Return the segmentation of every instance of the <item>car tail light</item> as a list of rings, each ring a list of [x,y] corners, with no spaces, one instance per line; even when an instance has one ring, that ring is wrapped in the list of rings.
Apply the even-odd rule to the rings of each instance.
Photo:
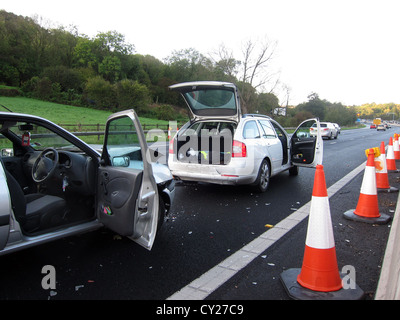
[[[233,139],[232,152],[232,157],[246,157],[247,155],[247,150],[246,145],[242,142],[234,140]]]

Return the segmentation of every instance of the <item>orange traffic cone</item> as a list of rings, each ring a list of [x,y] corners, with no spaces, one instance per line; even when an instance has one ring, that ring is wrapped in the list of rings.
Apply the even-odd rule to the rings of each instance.
[[[388,222],[391,219],[389,215],[379,213],[378,199],[377,195],[376,178],[374,158],[375,158],[375,153],[373,147],[367,151],[368,155],[367,163],[364,171],[364,175],[361,187],[360,194],[358,202],[356,209],[349,210],[344,213],[344,217],[349,220],[360,221],[369,223],[384,224]]]
[[[394,156],[395,160],[400,160],[400,150],[399,145],[398,134],[394,134],[394,145],[393,143]]]
[[[302,286],[313,290],[327,292],[336,291],[342,288],[342,284],[336,260],[336,255],[330,211],[329,202],[326,186],[325,177],[322,165],[318,165],[316,170],[312,198],[307,234],[305,250],[302,269],[297,279]]]
[[[396,164],[395,161],[393,145],[393,140],[391,136],[389,142],[386,158],[387,166],[387,170],[389,171],[393,171],[397,172]]]
[[[322,165],[317,165],[314,182],[306,240],[302,268],[289,269],[281,273],[281,278],[286,290],[291,297],[297,299],[361,299],[363,295],[363,291],[357,286],[352,290],[346,290],[343,286],[337,263],[332,224],[328,197],[324,173]]]
[[[380,147],[380,153],[379,157],[375,157],[375,161],[376,181],[376,185],[379,193],[380,192],[399,192],[398,188],[392,187],[390,186],[388,176],[386,159],[384,142],[382,140]]]

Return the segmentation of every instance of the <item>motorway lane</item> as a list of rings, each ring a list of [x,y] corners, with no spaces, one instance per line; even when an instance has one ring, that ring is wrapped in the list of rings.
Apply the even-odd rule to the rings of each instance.
[[[106,230],[102,230],[79,236],[67,238],[6,256],[0,257],[0,299],[165,299],[258,236],[266,230],[265,224],[275,224],[293,212],[297,208],[310,200],[313,183],[313,170],[301,168],[299,176],[291,177],[285,172],[271,179],[270,189],[264,194],[257,194],[245,187],[234,187],[203,184],[177,184],[176,200],[170,215],[157,237],[153,250],[149,252],[126,239],[121,238]],[[337,140],[324,140],[324,164],[328,187],[360,164],[365,161],[364,149],[380,145],[380,141],[388,141],[395,129],[383,132],[367,129],[343,131]],[[57,288],[52,292],[41,288],[41,268],[49,264],[56,268]]]

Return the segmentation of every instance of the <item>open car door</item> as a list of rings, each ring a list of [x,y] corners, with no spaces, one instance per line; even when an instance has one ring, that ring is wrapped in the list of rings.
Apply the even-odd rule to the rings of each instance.
[[[310,119],[303,121],[293,134],[291,138],[291,160],[293,164],[297,166],[308,167],[315,167],[319,164],[322,164],[323,156],[323,142],[320,130],[320,124],[318,118]],[[312,135],[310,129],[315,123],[317,128],[317,133]]]
[[[97,205],[97,217],[106,227],[123,236],[127,236],[147,249],[151,250],[156,234],[159,210],[159,196],[151,165],[147,160],[147,145],[143,131],[137,116],[133,109],[111,115],[107,121],[101,163],[98,174]]]

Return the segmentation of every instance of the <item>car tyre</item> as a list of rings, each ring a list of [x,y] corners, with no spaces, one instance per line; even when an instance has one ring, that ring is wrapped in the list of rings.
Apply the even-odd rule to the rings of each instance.
[[[270,165],[268,160],[264,159],[261,164],[259,170],[257,178],[255,184],[256,190],[259,192],[265,192],[268,188],[270,181]]]

